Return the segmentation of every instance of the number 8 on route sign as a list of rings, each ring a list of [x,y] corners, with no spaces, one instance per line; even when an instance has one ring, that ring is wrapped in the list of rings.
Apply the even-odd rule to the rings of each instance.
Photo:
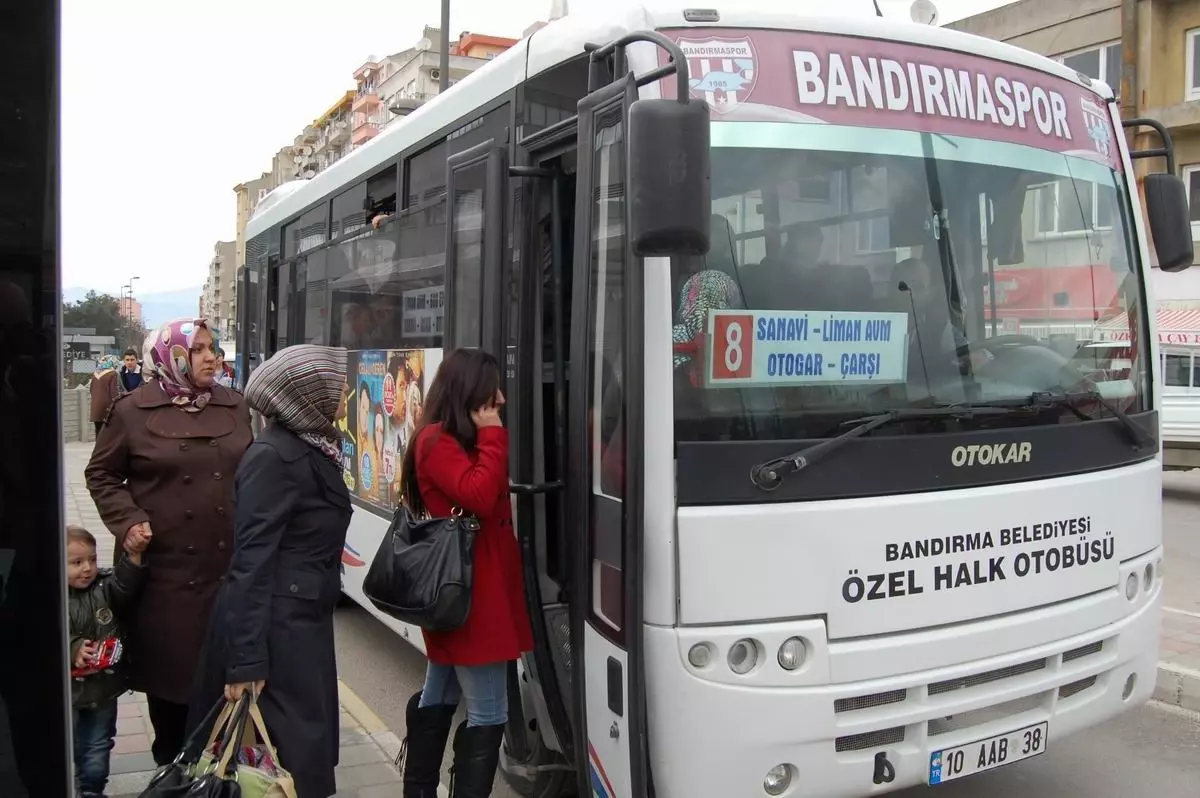
[[[749,379],[753,374],[754,318],[751,314],[738,315],[714,314],[712,318],[713,328],[711,338],[711,380]]]

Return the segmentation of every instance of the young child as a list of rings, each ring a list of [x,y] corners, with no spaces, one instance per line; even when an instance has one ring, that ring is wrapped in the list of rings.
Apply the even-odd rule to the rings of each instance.
[[[142,553],[130,554],[122,552],[114,569],[97,570],[96,538],[81,526],[67,525],[67,575],[69,590],[69,618],[75,771],[78,798],[103,797],[109,774],[109,756],[116,734],[118,697],[125,691],[125,672],[119,620],[129,609],[143,586],[146,577]]]

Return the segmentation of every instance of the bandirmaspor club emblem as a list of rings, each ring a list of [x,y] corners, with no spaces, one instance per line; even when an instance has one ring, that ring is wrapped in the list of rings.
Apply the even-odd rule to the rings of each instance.
[[[714,38],[703,40],[678,40],[688,64],[691,95],[697,99],[703,98],[716,113],[729,113],[739,104],[747,101],[757,81],[756,57],[751,42],[747,39],[734,40]]]
[[[1084,97],[1081,101],[1082,116],[1089,137],[1096,151],[1106,157],[1111,157],[1113,139],[1112,141],[1111,123],[1106,111],[1102,107]]]

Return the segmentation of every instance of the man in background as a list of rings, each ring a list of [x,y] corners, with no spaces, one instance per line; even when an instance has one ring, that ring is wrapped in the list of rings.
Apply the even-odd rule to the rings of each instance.
[[[121,384],[120,394],[128,393],[141,386],[143,380],[137,351],[133,348],[128,348],[123,353],[121,366],[118,373],[118,378]]]

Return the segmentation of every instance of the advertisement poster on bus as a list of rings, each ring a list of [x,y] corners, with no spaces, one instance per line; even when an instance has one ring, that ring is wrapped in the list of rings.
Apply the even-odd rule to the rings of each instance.
[[[365,350],[357,353],[354,439],[357,452],[358,480],[356,495],[371,504],[381,505],[388,498],[383,470],[382,455],[385,439],[385,422],[382,402],[387,350]]]
[[[394,508],[400,497],[403,458],[422,415],[428,383],[440,362],[440,350],[378,350],[351,352],[351,373],[354,378],[349,399],[343,446],[345,483],[356,497],[367,504],[388,511]]]

